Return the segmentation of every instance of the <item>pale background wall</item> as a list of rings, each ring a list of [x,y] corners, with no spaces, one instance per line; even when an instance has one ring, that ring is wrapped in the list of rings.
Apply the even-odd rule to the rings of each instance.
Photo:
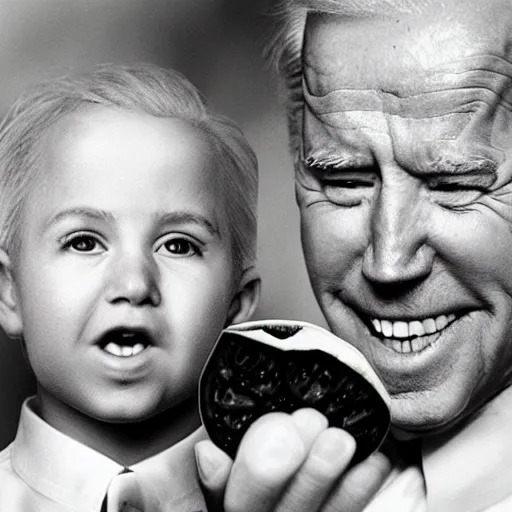
[[[205,94],[216,109],[234,118],[241,126],[258,154],[260,165],[260,267],[264,282],[263,300],[255,318],[294,318],[325,325],[309,288],[300,247],[298,220],[293,194],[291,161],[288,155],[286,129],[283,112],[279,104],[276,82],[264,65],[262,50],[268,38],[272,20],[271,11],[274,0],[1,0],[0,8],[0,114],[4,112],[22,89],[44,77],[60,74],[68,68],[84,66],[97,62],[130,62],[141,60],[175,68],[186,74]],[[9,340],[0,332],[0,448],[6,445],[14,435],[20,404],[24,397],[33,392],[34,384],[16,343]]]

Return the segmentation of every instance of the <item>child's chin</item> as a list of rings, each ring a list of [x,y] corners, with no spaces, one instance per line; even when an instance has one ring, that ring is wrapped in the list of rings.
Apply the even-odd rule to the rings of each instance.
[[[182,399],[170,400],[162,400],[161,397],[151,400],[144,400],[139,397],[127,401],[96,404],[94,411],[84,411],[90,416],[105,423],[118,424],[131,424],[147,422],[154,423],[165,422],[163,423],[175,422],[180,418],[185,418],[195,414],[197,410],[197,403],[195,397],[186,397]]]
[[[107,423],[119,424],[138,423],[146,421],[158,415],[166,408],[157,403],[141,403],[140,400],[134,399],[128,402],[120,403],[99,404],[93,411],[85,411],[89,416],[93,417],[97,420]]]
[[[122,414],[117,414],[103,415],[95,419],[97,419],[105,423],[118,424],[120,425],[125,424],[142,423],[149,420],[154,417],[158,415],[158,411],[151,414],[145,414],[134,411],[132,412],[126,412]]]

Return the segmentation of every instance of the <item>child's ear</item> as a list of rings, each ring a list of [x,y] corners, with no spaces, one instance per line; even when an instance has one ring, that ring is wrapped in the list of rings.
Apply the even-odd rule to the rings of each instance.
[[[12,266],[10,258],[4,250],[0,248],[0,324],[8,336],[12,338],[20,338],[22,334],[22,322],[16,290],[16,288],[12,272]]]
[[[261,287],[261,280],[259,275],[256,271],[254,267],[245,270],[241,278],[238,290],[233,299],[229,309],[226,326],[232,324],[248,321],[254,313],[259,302]]]

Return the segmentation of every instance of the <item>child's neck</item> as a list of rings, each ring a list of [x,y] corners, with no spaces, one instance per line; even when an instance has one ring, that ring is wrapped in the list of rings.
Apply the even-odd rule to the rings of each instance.
[[[83,414],[79,411],[60,402],[56,408],[55,399],[38,389],[38,412],[48,423],[61,432],[125,466],[129,466],[155,455],[175,444],[195,430],[200,424],[196,401],[192,399],[142,422],[134,423],[109,423],[100,421]],[[56,410],[60,413],[55,414]]]

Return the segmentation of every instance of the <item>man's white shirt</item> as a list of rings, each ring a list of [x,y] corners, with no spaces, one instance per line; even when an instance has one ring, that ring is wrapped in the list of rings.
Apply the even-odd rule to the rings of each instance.
[[[399,467],[395,468],[376,496],[366,508],[366,512],[512,512],[512,387],[509,387],[470,417],[461,427],[449,433],[422,440],[421,459],[417,466]]]

